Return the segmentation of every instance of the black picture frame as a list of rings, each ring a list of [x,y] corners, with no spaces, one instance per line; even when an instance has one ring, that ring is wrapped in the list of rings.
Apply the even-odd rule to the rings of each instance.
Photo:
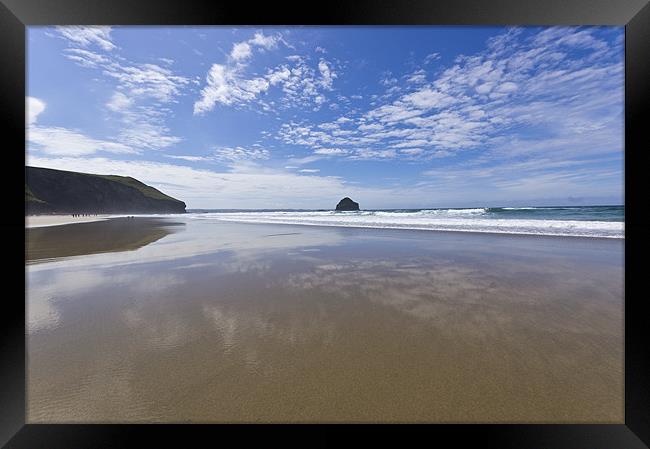
[[[2,277],[16,289],[4,289],[13,293],[3,295],[0,332],[0,445],[9,448],[54,448],[142,446],[138,439],[145,438],[145,447],[169,446],[194,447],[203,439],[214,446],[233,436],[238,446],[255,441],[268,445],[312,447],[340,446],[355,441],[365,446],[369,441],[404,446],[413,438],[431,446],[451,440],[445,447],[632,449],[650,447],[650,356],[647,317],[643,312],[645,271],[644,264],[648,248],[643,237],[650,227],[644,211],[647,207],[649,155],[642,117],[648,115],[650,70],[650,6],[647,0],[454,0],[442,1],[420,0],[340,0],[323,3],[262,2],[147,0],[60,0],[47,2],[35,0],[0,0],[0,100],[4,129],[2,142],[5,169],[0,177],[3,186],[5,210],[1,226],[5,236],[4,252],[6,264]],[[25,28],[31,25],[61,25],[65,24],[122,25],[246,25],[410,25],[625,25],[625,233],[625,423],[604,425],[589,424],[401,425],[370,426],[362,425],[240,426],[214,425],[25,425],[25,341],[24,270],[18,263],[24,256],[24,204],[20,165],[24,168],[25,119]]]

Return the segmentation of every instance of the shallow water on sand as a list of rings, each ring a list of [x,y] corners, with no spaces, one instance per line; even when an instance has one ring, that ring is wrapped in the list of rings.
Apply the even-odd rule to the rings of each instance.
[[[461,234],[424,231],[354,229],[187,221],[184,226],[155,226],[157,232],[138,234],[137,244],[111,252],[104,221],[83,225],[89,251],[82,249],[27,266],[28,366],[27,391],[28,422],[619,422],[623,422],[623,240]],[[104,240],[101,252],[91,250]]]

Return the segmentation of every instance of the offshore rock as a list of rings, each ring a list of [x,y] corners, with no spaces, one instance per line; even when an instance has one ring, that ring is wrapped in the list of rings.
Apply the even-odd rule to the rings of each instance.
[[[358,211],[359,209],[359,203],[355,202],[351,199],[349,197],[345,197],[338,203],[336,207],[336,211]]]

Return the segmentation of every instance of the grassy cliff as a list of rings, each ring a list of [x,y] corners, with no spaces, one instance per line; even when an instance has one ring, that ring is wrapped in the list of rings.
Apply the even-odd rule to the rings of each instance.
[[[26,214],[59,213],[185,213],[185,203],[169,196],[133,178],[113,175],[99,175],[34,167],[26,167],[26,177],[25,194]]]

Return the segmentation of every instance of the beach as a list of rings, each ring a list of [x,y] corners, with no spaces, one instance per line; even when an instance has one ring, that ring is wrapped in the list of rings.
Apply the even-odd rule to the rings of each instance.
[[[472,423],[624,423],[623,332],[624,239],[392,229],[201,220],[180,215],[172,218],[141,217],[26,229],[27,379],[27,423],[399,422]]]
[[[68,224],[92,222],[104,220],[110,217],[110,215],[84,215],[58,214],[56,215],[31,215],[25,217],[25,226],[28,228],[55,226]]]

